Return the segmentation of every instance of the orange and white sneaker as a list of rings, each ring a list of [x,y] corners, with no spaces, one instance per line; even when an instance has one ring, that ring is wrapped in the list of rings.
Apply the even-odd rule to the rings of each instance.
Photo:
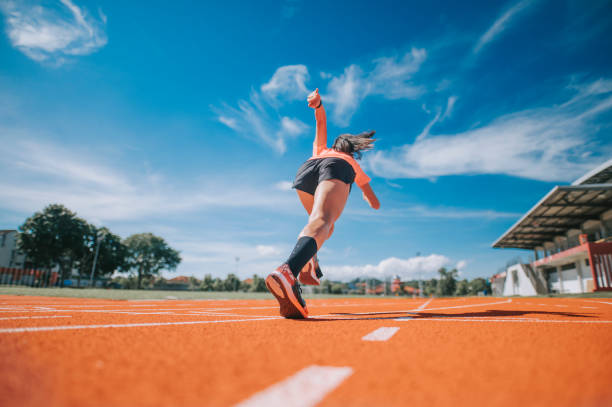
[[[299,283],[292,273],[287,264],[283,264],[265,278],[265,282],[268,289],[276,298],[280,306],[280,313],[282,317],[300,319],[308,317],[308,311],[304,300],[301,295],[301,288]]]
[[[298,277],[299,282],[305,285],[320,285],[320,279],[323,275],[320,269],[317,256],[315,254],[302,269]]]

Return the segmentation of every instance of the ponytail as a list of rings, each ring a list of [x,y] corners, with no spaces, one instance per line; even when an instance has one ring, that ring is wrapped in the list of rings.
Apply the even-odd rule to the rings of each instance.
[[[356,135],[344,134],[337,137],[333,144],[332,149],[337,151],[346,153],[352,156],[356,159],[361,159],[362,155],[362,151],[365,151],[373,149],[373,143],[377,140],[372,138],[376,131],[367,131]]]

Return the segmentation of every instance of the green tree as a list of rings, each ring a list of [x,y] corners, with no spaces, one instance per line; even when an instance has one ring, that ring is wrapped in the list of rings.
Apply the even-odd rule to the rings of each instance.
[[[265,283],[265,279],[260,277],[256,274],[253,277],[253,282],[250,288],[249,287],[249,291],[254,292],[266,292],[267,288]]]
[[[210,274],[206,274],[203,279],[200,286],[200,289],[204,291],[213,291],[213,285],[214,281],[211,275]]]
[[[225,291],[225,286],[224,281],[219,278],[215,278],[213,281],[212,288],[213,291]]]
[[[87,227],[87,223],[70,210],[59,204],[52,204],[25,220],[24,224],[19,227],[18,244],[19,249],[26,254],[28,260],[36,267],[50,269],[58,265],[60,272],[60,286],[62,286],[69,271],[71,271],[75,261],[82,257],[86,247],[85,238]]]
[[[88,279],[91,274],[94,260],[96,261],[94,280],[112,275],[117,270],[126,268],[127,251],[127,247],[123,244],[120,237],[112,233],[106,227],[98,228],[92,225],[87,225],[84,237],[84,245],[85,249],[79,263],[79,277],[83,276]],[[97,260],[95,254],[97,249],[98,253]]]
[[[440,296],[451,296],[455,293],[456,285],[456,279],[458,271],[455,269],[449,271],[445,268],[440,268],[438,272],[440,276],[436,289],[436,294]]]
[[[465,279],[457,282],[455,293],[455,295],[460,296],[464,296],[469,294],[469,284],[467,279]]]
[[[469,291],[471,295],[476,295],[480,292],[484,292],[485,294],[489,294],[491,293],[490,282],[487,280],[483,278],[478,277],[469,282]]]
[[[161,270],[167,270],[171,271],[175,270],[181,260],[179,252],[169,246],[162,238],[149,233],[133,234],[126,239],[124,243],[127,248],[127,256],[126,267],[128,272],[135,271],[138,277],[138,288],[142,288],[142,279],[146,276],[148,277],[158,275]]]
[[[224,290],[227,291],[239,291],[241,287],[241,281],[235,274],[231,273],[226,277],[226,279],[224,282]]]

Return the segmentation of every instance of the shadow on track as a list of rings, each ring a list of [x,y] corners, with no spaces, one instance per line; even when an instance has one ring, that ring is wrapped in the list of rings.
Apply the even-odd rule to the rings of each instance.
[[[532,315],[541,315],[558,316],[576,318],[595,318],[595,314],[546,311],[497,310],[485,310],[487,311],[452,314],[421,312],[401,312],[403,311],[389,312],[355,313],[332,313],[328,315],[338,315],[340,318],[332,317],[311,317],[301,321],[310,321],[314,322],[329,321],[341,321],[354,320],[358,321],[367,320],[393,320],[398,318],[409,317],[413,319],[444,318],[489,318],[512,317],[518,317]]]

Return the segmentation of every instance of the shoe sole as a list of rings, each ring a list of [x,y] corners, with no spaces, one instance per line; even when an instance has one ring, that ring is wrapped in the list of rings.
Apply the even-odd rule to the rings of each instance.
[[[280,273],[274,272],[266,277],[265,283],[268,289],[275,297],[279,303],[281,316],[288,318],[307,318],[309,313],[300,305],[292,290]]]

